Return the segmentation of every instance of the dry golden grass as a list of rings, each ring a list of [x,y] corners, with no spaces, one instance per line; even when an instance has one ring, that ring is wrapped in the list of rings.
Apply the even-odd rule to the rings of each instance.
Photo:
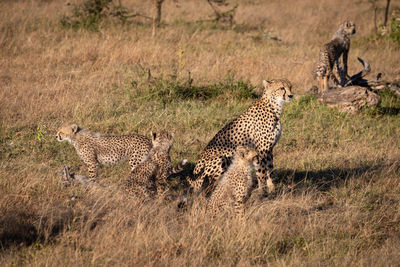
[[[76,171],[83,174],[85,169],[72,147],[55,139],[55,132],[60,123],[74,120],[84,127],[107,134],[122,134],[137,132],[148,135],[151,130],[169,129],[175,132],[176,140],[171,156],[175,162],[188,157],[190,171],[203,147],[222,126],[240,113],[254,100],[250,97],[239,97],[236,91],[207,99],[186,98],[172,99],[153,90],[159,88],[172,94],[174,83],[184,84],[190,70],[194,88],[205,86],[217,91],[226,87],[213,85],[230,78],[247,81],[256,86],[264,79],[287,77],[293,82],[295,94],[304,94],[314,82],[311,73],[321,45],[329,39],[343,19],[350,18],[357,23],[357,33],[352,40],[349,61],[349,73],[359,71],[358,56],[368,60],[373,68],[373,75],[382,72],[387,80],[400,79],[400,49],[390,40],[373,35],[373,12],[367,1],[249,1],[240,1],[233,28],[195,21],[208,18],[212,11],[204,1],[165,1],[162,26],[155,39],[151,38],[151,26],[143,19],[121,25],[115,21],[107,21],[100,25],[98,31],[74,30],[60,27],[60,18],[70,10],[64,0],[48,1],[0,1],[0,144],[0,265],[273,265],[341,265],[396,266],[400,260],[400,149],[400,101],[389,95],[384,95],[382,107],[352,116],[328,109],[311,97],[303,97],[287,105],[282,118],[284,133],[274,152],[278,192],[262,200],[253,198],[248,202],[245,223],[227,215],[211,220],[205,213],[204,199],[197,199],[183,210],[177,210],[177,200],[138,204],[117,191],[86,191],[80,187],[62,187],[57,172],[64,165],[69,165]],[[99,183],[118,184],[128,175],[127,165],[99,169]],[[132,10],[149,14],[149,1],[123,0],[123,4]],[[172,179],[172,194],[179,196],[186,186],[178,179]],[[149,83],[145,74],[148,68],[155,78],[162,76],[163,80]],[[266,32],[283,40],[279,42],[264,39]],[[400,3],[393,1],[392,8],[399,7]]]

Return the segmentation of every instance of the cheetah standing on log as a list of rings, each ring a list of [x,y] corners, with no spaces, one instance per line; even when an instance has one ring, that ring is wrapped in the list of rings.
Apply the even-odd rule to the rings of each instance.
[[[183,160],[177,167],[173,168],[169,153],[173,143],[173,134],[163,131],[157,134],[152,132],[152,148],[144,161],[137,166],[131,173],[128,179],[125,181],[124,186],[125,191],[132,195],[141,199],[145,199],[150,198],[155,195],[162,196],[167,186],[167,179],[170,175],[181,171],[187,160]]]
[[[350,36],[355,34],[356,30],[355,25],[352,21],[345,21],[340,24],[339,28],[329,43],[324,44],[320,52],[320,55],[317,67],[315,71],[315,75],[319,81],[319,88],[321,91],[325,91],[329,89],[329,85],[328,84],[330,78],[333,82],[337,87],[339,85],[344,86],[345,80],[349,78],[347,71],[347,64],[348,54],[350,46]],[[341,81],[339,82],[333,72],[334,65],[336,62],[337,69],[340,76]],[[343,62],[343,69],[341,69],[340,64],[340,56],[342,56]]]
[[[75,148],[79,156],[87,166],[89,179],[94,180],[97,175],[97,171],[99,164],[108,165],[113,165],[124,162],[128,160],[132,170],[145,159],[145,157],[149,152],[152,146],[151,141],[145,136],[134,134],[135,135],[115,136],[103,136],[97,133],[81,129],[77,124],[73,123],[71,124],[67,124],[58,129],[56,138],[59,142],[66,141],[70,142]]]
[[[249,147],[238,146],[235,153],[232,163],[224,175],[219,180],[208,202],[208,210],[212,212],[215,217],[222,208],[228,205],[233,197],[236,214],[241,218],[243,218],[244,212],[244,204],[251,192],[253,185],[252,168],[259,166],[258,152],[254,149]]]
[[[291,83],[286,79],[278,79],[269,81],[263,81],[264,91],[261,97],[257,100],[242,114],[219,131],[204,149],[194,169],[194,180],[189,179],[189,182],[195,193],[198,192],[220,178],[229,166],[229,160],[234,154],[238,146],[252,146],[257,150],[260,158],[260,166],[258,166],[256,172],[259,185],[260,193],[264,195],[268,191],[273,191],[274,185],[271,177],[271,173],[273,169],[273,148],[280,138],[282,130],[280,119],[283,108],[283,104],[290,101],[293,97]]]

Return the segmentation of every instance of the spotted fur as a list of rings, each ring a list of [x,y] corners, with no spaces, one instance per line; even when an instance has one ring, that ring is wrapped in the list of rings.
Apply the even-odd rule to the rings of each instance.
[[[156,195],[161,196],[164,194],[167,186],[167,177],[174,173],[181,171],[187,160],[183,160],[182,163],[175,168],[173,168],[169,153],[173,143],[173,134],[163,131],[158,134],[152,132],[152,148],[144,161],[137,166],[131,173],[129,177],[124,184],[124,189],[130,194],[143,199],[150,198]]]
[[[149,153],[152,146],[151,140],[144,136],[136,134],[121,136],[102,136],[101,134],[81,129],[77,124],[73,123],[74,124],[67,124],[58,129],[56,138],[59,142],[68,141],[74,146],[79,156],[87,166],[89,179],[93,180],[97,177],[97,172],[99,164],[106,165],[113,165],[127,161],[129,161],[129,164],[132,170],[143,161],[148,153]]]
[[[238,146],[252,146],[257,150],[260,158],[260,165],[256,170],[260,191],[263,194],[274,189],[274,185],[271,177],[271,173],[273,169],[273,148],[280,138],[282,129],[280,119],[284,103],[291,101],[293,96],[291,83],[285,79],[279,79],[270,81],[263,81],[264,89],[262,96],[251,105],[245,112],[221,129],[208,144],[203,151],[195,167],[193,180],[189,179],[189,182],[196,193],[207,187],[220,178],[227,169],[230,163],[229,159],[233,156]]]
[[[328,84],[330,78],[331,79],[336,86],[340,85],[343,86],[344,80],[349,78],[347,64],[348,54],[350,47],[350,36],[355,34],[356,30],[355,25],[352,21],[345,21],[341,23],[338,30],[333,37],[330,42],[324,44],[320,52],[319,60],[315,71],[315,75],[319,81],[320,90],[324,91],[330,89]],[[341,82],[339,82],[333,71],[335,63],[340,76]],[[340,59],[341,55],[343,60],[343,70],[340,66]]]
[[[232,163],[222,177],[218,181],[216,187],[208,201],[208,206],[207,210],[211,212],[215,217],[224,208],[228,206],[233,200],[236,214],[243,219],[244,211],[244,204],[251,192],[254,182],[254,178],[252,175],[252,168],[259,166],[258,151],[249,147],[238,146],[235,153]]]

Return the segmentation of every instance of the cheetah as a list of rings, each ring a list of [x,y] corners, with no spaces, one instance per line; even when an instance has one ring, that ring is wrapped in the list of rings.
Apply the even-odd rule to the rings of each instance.
[[[102,136],[101,134],[81,129],[77,124],[73,123],[71,124],[66,124],[59,128],[56,137],[59,142],[67,141],[74,146],[79,156],[87,166],[89,179],[94,180],[97,175],[98,166],[101,164],[106,165],[115,165],[129,160],[129,164],[132,171],[138,164],[144,161],[145,157],[149,153],[152,146],[151,140],[144,136],[136,134],[121,136]]]
[[[144,161],[137,166],[131,173],[129,177],[124,184],[124,188],[126,192],[139,198],[146,199],[150,198],[156,195],[161,196],[163,195],[166,189],[167,181],[167,177],[182,170],[187,161],[186,159],[173,169],[169,153],[173,143],[173,134],[163,131],[158,134],[152,132],[152,148]]]
[[[169,153],[173,143],[173,135],[163,131],[158,134],[152,132],[152,147],[150,151],[146,156],[143,162],[136,166],[136,167],[131,173],[129,177],[122,185],[116,186],[100,184],[95,181],[89,179],[85,176],[80,175],[70,172],[69,167],[65,166],[61,173],[60,173],[63,179],[62,184],[66,186],[73,184],[82,184],[88,189],[115,190],[113,189],[121,190],[136,198],[141,200],[148,199],[154,196],[156,192],[161,195],[165,188],[167,177],[173,174],[179,173],[184,167],[187,162],[187,158],[176,166],[172,167],[171,159]]]
[[[274,190],[274,185],[271,177],[271,173],[273,169],[273,148],[280,138],[282,130],[280,119],[284,103],[292,100],[293,96],[291,83],[286,79],[276,79],[269,81],[263,81],[264,90],[262,96],[257,100],[243,113],[220,130],[212,139],[204,149],[193,171],[194,177],[188,180],[193,192],[198,194],[205,189],[211,190],[211,185],[222,176],[229,166],[230,159],[234,154],[238,146],[253,146],[258,152],[260,159],[260,164],[256,169],[258,184],[260,190],[260,194],[263,195]]]
[[[214,218],[222,208],[228,205],[233,197],[236,214],[242,219],[244,215],[244,203],[249,196],[253,187],[254,180],[252,176],[252,168],[259,166],[258,152],[254,149],[250,147],[238,146],[235,152],[232,163],[224,174],[217,183],[216,187],[208,201],[208,205],[207,210],[213,212]]]
[[[324,44],[320,52],[318,64],[314,74],[318,78],[319,82],[319,87],[321,91],[325,91],[329,89],[328,82],[331,78],[336,87],[337,86],[343,86],[346,79],[350,78],[347,72],[347,64],[348,54],[350,47],[350,36],[356,34],[356,27],[354,22],[347,20],[340,24],[339,28],[332,38],[330,42]],[[341,81],[339,82],[333,72],[334,64],[336,63],[338,73],[339,73]],[[343,69],[341,69],[340,64],[340,59],[341,55],[343,60]]]

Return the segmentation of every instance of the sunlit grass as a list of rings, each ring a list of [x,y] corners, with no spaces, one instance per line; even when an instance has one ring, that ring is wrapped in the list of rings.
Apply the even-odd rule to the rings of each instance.
[[[400,101],[389,91],[380,92],[382,103],[376,108],[366,108],[357,115],[350,115],[326,107],[313,96],[305,95],[313,83],[311,72],[321,45],[332,35],[342,17],[352,18],[359,27],[353,39],[349,59],[349,71],[354,74],[359,68],[356,56],[368,59],[375,73],[383,72],[386,80],[398,79],[399,50],[388,40],[370,38],[373,28],[370,5],[352,1],[339,4],[335,1],[290,1],[278,2],[240,1],[234,28],[209,22],[196,22],[212,14],[206,2],[190,1],[165,1],[162,27],[155,38],[151,38],[151,23],[143,18],[124,23],[106,19],[93,30],[60,27],[59,20],[69,10],[64,1],[50,1],[6,1],[1,3],[0,38],[0,178],[0,265],[224,265],[293,265],[297,266],[344,265],[395,266],[400,262],[399,171]],[[201,151],[218,130],[245,110],[259,96],[262,80],[284,77],[293,82],[296,99],[286,105],[282,115],[283,135],[274,150],[276,192],[263,200],[253,195],[246,204],[246,220],[242,222],[227,214],[211,220],[205,212],[205,199],[190,199],[185,209],[177,209],[179,198],[186,188],[185,177],[190,174]],[[151,131],[169,130],[176,134],[171,156],[174,164],[186,157],[189,161],[184,175],[170,178],[172,200],[138,204],[117,190],[87,191],[80,186],[62,187],[58,172],[65,164],[79,174],[86,174],[86,168],[70,144],[55,141],[56,129],[66,121],[75,121],[84,128],[110,135],[137,133],[149,136]],[[128,164],[100,168],[98,180],[101,184],[120,185],[129,174]],[[121,1],[129,8],[145,14],[150,9],[150,1]],[[265,39],[266,34],[280,37],[282,41]]]

